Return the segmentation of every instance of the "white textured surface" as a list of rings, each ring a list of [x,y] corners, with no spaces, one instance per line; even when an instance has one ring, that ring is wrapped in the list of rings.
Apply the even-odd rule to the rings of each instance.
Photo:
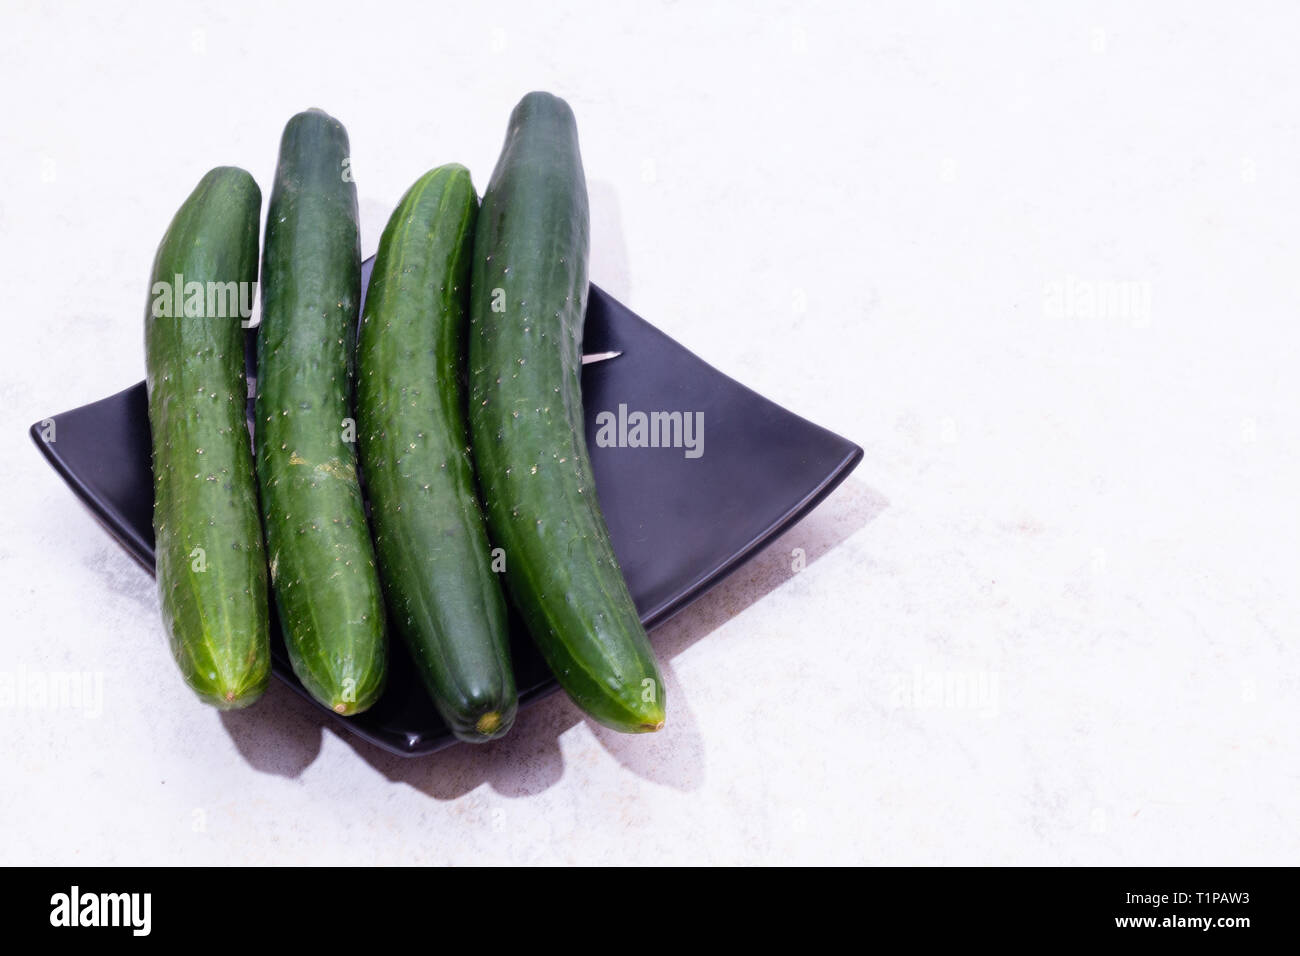
[[[512,4],[461,15],[434,4],[305,6],[226,3],[52,10],[9,4],[0,36],[0,233],[7,288],[0,549],[6,677],[72,670],[103,673],[103,713],[0,707],[0,862],[599,862],[1293,863],[1297,856],[1297,493],[1300,138],[1295,5],[1127,4],[1005,4],[776,5],[640,4],[636,19],[618,19],[603,5]],[[524,714],[508,741],[404,763],[336,732],[278,684],[253,711],[223,718],[192,700],[166,652],[151,581],[100,531],[23,435],[32,420],[106,395],[142,377],[141,316],[152,252],[175,207],[210,165],[242,164],[268,187],[282,123],[297,109],[319,104],[350,128],[368,253],[397,197],[427,167],[456,159],[486,183],[512,103],[532,87],[564,94],[577,111],[594,210],[593,278],[687,346],[766,395],[864,445],[865,463],[810,519],[656,636],[671,694],[668,729],[650,738],[622,738],[589,725],[559,696]],[[1137,297],[1099,314],[1078,291],[1130,281]],[[806,549],[807,569],[791,573],[792,549]]]

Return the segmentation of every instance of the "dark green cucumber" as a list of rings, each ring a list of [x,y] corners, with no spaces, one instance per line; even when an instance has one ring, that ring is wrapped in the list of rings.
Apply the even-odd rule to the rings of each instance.
[[[470,344],[470,419],[473,452],[492,539],[505,550],[507,586],[553,674],[577,704],[598,722],[624,732],[657,731],[664,723],[664,689],[656,663],[616,559],[598,502],[585,440],[580,380],[582,339],[588,289],[588,203],[574,117],[565,101],[544,93],[530,93],[512,113],[503,150],[482,202],[474,251]]]
[[[270,659],[266,567],[247,421],[241,304],[249,304],[256,281],[260,191],[248,172],[225,166],[207,173],[173,218],[156,254],[145,324],[148,403],[152,440],[156,571],[163,617],[173,654],[188,684],[206,701],[222,709],[248,706],[263,692],[268,680]]]
[[[355,714],[368,708],[383,691],[386,669],[386,635],[382,597],[358,479],[351,402],[351,355],[360,298],[360,255],[355,184],[345,175],[349,153],[347,134],[340,123],[317,109],[294,115],[284,130],[268,212],[262,274],[262,314],[258,337],[258,390],[255,421],[256,463],[275,602],[294,672],[313,697],[340,714]]]
[[[518,704],[510,661],[505,600],[496,575],[476,493],[464,409],[465,334],[473,235],[478,200],[466,168],[452,164],[426,173],[404,196],[383,231],[368,290],[358,346],[358,417],[361,455],[383,585],[394,625],[404,637],[433,701],[458,739],[483,742],[502,735],[511,727]]]

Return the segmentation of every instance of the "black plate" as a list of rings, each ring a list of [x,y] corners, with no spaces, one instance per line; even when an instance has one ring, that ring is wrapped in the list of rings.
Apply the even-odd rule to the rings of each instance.
[[[643,622],[650,629],[682,609],[808,513],[853,469],[862,457],[861,448],[785,410],[713,369],[593,285],[585,329],[585,352],[622,351],[620,358],[586,366],[582,377],[587,435],[599,496],[617,554]],[[55,441],[44,441],[47,420],[33,425],[30,432],[43,454],[124,548],[152,573],[154,569],[150,438],[144,382],[117,394],[53,417]],[[433,752],[455,742],[420,685],[401,641],[393,641],[388,687],[379,701],[363,714],[347,719],[318,704],[322,713],[375,744],[397,755],[412,756]],[[606,410],[616,413],[621,403],[631,411],[703,412],[703,455],[689,460],[681,448],[615,448],[596,445],[596,415]],[[518,621],[514,622],[512,644],[521,708],[558,688]],[[278,629],[273,632],[274,673],[303,696],[311,699],[293,674]]]

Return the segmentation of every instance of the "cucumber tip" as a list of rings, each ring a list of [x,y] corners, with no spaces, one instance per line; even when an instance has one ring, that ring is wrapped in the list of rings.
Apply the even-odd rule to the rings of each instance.
[[[476,730],[480,735],[488,736],[495,732],[501,725],[501,715],[494,711],[486,713],[479,717],[475,725]]]

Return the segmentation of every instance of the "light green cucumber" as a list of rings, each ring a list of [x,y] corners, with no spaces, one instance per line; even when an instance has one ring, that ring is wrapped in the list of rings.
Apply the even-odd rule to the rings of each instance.
[[[266,688],[270,665],[266,564],[247,422],[242,303],[250,303],[257,276],[258,221],[262,196],[252,177],[241,169],[222,167],[208,172],[175,215],[157,251],[145,324],[148,403],[152,440],[156,572],[163,618],[173,654],[186,681],[202,699],[222,709],[243,707],[253,702]]]
[[[293,670],[314,698],[341,715],[351,715],[366,710],[381,695],[386,676],[386,628],[382,596],[357,473],[352,396],[351,358],[360,298],[360,259],[356,189],[350,177],[348,138],[342,124],[318,109],[294,115],[284,130],[268,212],[262,272],[262,313],[258,336],[258,390],[255,419],[256,465],[275,602]]]

